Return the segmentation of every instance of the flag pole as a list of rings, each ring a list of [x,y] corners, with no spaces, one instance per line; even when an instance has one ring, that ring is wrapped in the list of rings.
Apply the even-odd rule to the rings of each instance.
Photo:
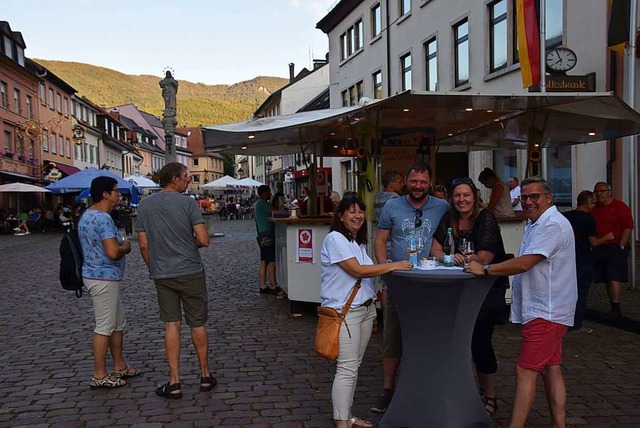
[[[539,51],[540,57],[540,81],[539,85],[540,89],[540,93],[546,93],[546,69],[545,65],[546,47],[546,0],[540,0],[539,32],[539,43],[540,47]]]
[[[630,4],[628,56],[628,73],[627,102],[632,109],[636,110],[635,95],[636,50],[637,52],[636,39],[636,29],[638,25],[637,13],[638,9],[638,0],[632,0]],[[630,141],[630,150],[629,183],[631,210],[635,226],[638,222],[638,202],[637,198],[638,184],[637,153],[637,139],[635,135],[629,137]],[[636,247],[637,227],[634,227],[633,233],[631,234],[630,251],[631,264],[630,289],[635,291],[636,287]]]

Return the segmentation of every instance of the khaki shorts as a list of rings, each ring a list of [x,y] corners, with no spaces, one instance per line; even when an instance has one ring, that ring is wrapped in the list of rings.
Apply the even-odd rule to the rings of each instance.
[[[122,303],[119,294],[121,281],[112,281],[83,278],[83,282],[91,297],[94,309],[95,323],[94,333],[109,337],[115,331],[123,331],[126,324],[126,319]]]
[[[162,279],[158,279],[154,280],[156,286],[160,315],[160,319],[164,322],[178,322],[182,321],[182,309],[184,309],[185,317],[187,324],[191,327],[200,327],[206,324],[208,313],[208,300],[205,274],[203,272],[198,274],[174,278]]]
[[[383,331],[383,358],[402,358],[402,341],[400,325],[396,309],[390,294],[387,289],[387,293],[385,309],[383,315],[384,326]]]

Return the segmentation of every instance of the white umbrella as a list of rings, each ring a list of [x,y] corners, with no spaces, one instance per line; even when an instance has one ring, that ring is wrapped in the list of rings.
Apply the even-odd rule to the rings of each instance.
[[[264,183],[260,182],[249,177],[247,177],[240,180],[239,181],[239,185],[246,187],[250,187],[255,188],[264,185]]]
[[[137,187],[142,188],[155,188],[159,187],[158,184],[153,181],[152,180],[142,176],[138,176],[132,175],[133,176],[124,177],[124,180],[132,183],[136,185]]]
[[[0,185],[0,192],[10,192],[31,193],[50,193],[50,191],[42,187],[37,186],[24,183],[10,183],[8,184]]]
[[[241,185],[239,180],[236,179],[227,175],[201,186],[204,189],[212,190],[213,189],[229,189],[236,188]]]

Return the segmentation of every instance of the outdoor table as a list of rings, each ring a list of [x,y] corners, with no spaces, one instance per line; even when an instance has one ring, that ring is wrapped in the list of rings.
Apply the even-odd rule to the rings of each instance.
[[[483,405],[474,379],[471,352],[471,339],[476,318],[483,302],[496,277],[477,277],[455,268],[442,268],[430,270],[396,271],[384,277],[397,311],[402,333],[403,351],[398,382],[393,398],[379,426],[383,428],[412,427],[477,427],[493,425]]]

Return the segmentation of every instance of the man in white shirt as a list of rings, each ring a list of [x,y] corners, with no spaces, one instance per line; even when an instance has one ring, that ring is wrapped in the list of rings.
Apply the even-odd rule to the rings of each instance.
[[[534,177],[523,180],[520,199],[528,221],[518,257],[496,264],[483,266],[473,261],[465,270],[476,275],[515,276],[513,283],[513,300],[511,308],[511,322],[523,324],[522,333],[523,342],[516,368],[517,386],[510,427],[524,427],[535,398],[538,372],[542,374],[553,423],[557,427],[565,426],[566,400],[566,389],[560,368],[562,361],[562,339],[568,327],[572,326],[577,298],[577,282],[575,266],[575,248],[573,231],[569,221],[554,207],[550,184],[541,178]]]
[[[517,177],[510,177],[508,180],[508,185],[510,189],[510,193],[511,203],[514,211],[521,211],[522,209],[520,198],[521,191]]]

